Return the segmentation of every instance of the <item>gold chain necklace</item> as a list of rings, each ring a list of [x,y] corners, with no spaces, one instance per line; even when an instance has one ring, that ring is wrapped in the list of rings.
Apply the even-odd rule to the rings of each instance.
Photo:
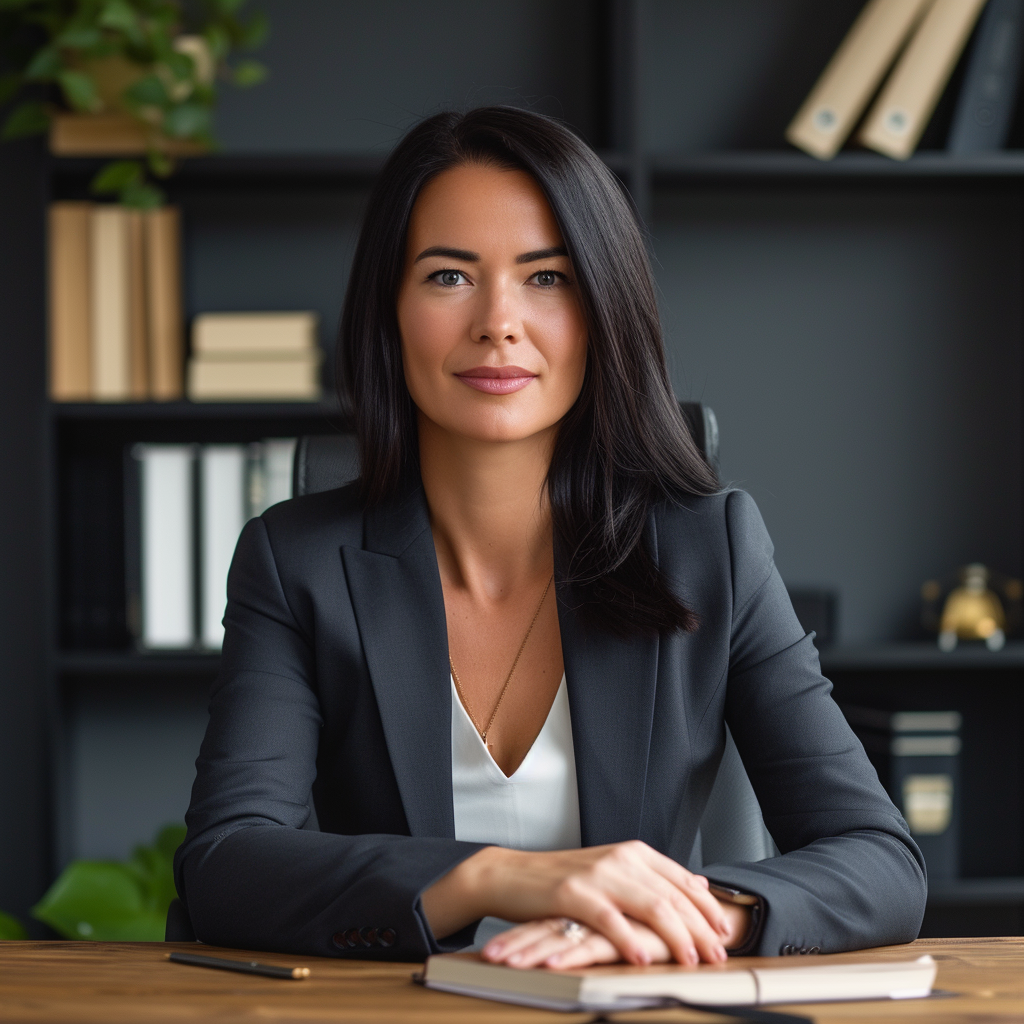
[[[448,657],[454,683],[461,701],[472,723],[480,735],[486,747],[487,736],[493,724],[512,679],[514,672],[540,613],[553,580],[553,574],[549,579],[535,613],[527,630],[498,698],[497,702],[485,728],[481,730],[467,700],[452,659]]]

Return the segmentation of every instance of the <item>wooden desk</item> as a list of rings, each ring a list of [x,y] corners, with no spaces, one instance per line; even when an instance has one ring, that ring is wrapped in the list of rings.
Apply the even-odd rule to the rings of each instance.
[[[197,951],[193,944],[60,942],[0,942],[0,1023],[29,1024],[178,1024],[276,1022],[364,1024],[582,1024],[598,1019],[592,1014],[551,1013],[426,990],[410,982],[417,965],[349,962],[263,953],[252,955],[266,962],[310,966],[312,974],[306,981],[282,981],[169,963],[165,956],[173,949]],[[1024,1021],[1024,938],[981,938],[946,940],[920,940],[914,944],[836,956],[835,960],[901,959],[929,952],[939,961],[938,987],[964,993],[956,998],[806,1006],[792,1008],[824,1024],[850,1024],[854,1021],[891,1022],[924,1021],[946,1023]],[[675,1011],[612,1014],[616,1022],[723,1021],[718,1017]],[[247,954],[201,946],[201,951],[248,959]]]

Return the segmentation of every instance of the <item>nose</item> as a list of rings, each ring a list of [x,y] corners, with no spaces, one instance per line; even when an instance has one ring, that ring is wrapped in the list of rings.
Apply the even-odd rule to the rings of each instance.
[[[514,286],[509,283],[496,281],[480,288],[471,334],[474,341],[484,343],[499,344],[503,342],[513,344],[523,338],[523,327],[521,313],[515,298]]]

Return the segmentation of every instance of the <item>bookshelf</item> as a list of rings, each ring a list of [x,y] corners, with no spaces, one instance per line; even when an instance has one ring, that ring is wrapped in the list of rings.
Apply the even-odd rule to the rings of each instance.
[[[564,118],[584,134],[628,188],[650,231],[674,385],[680,398],[706,400],[720,416],[725,477],[752,492],[766,517],[786,582],[840,590],[840,645],[823,652],[823,664],[842,699],[882,697],[901,707],[955,708],[965,715],[966,795],[975,806],[963,861],[971,876],[934,889],[928,928],[1020,930],[1024,903],[1024,641],[996,653],[963,648],[946,656],[915,636],[915,597],[921,581],[978,558],[1012,574],[1022,573],[1024,458],[1022,335],[1024,132],[1018,131],[1015,151],[953,159],[940,150],[950,105],[941,105],[919,153],[905,163],[855,151],[823,164],[784,146],[782,130],[859,10],[861,1],[657,0],[483,5],[450,24],[410,5],[406,17],[314,0],[297,9],[281,0],[267,0],[274,33],[265,55],[272,79],[249,93],[226,94],[221,115],[224,152],[183,162],[168,191],[184,211],[187,315],[218,309],[311,308],[321,313],[321,342],[329,352],[362,203],[392,141],[417,115],[450,106],[515,101]],[[66,473],[83,452],[113,463],[136,441],[241,441],[344,429],[345,413],[336,403],[49,403],[44,395],[40,356],[22,372],[25,414],[45,471],[38,482],[9,492],[23,519],[39,525],[38,557],[19,571],[29,583],[33,565],[44,564],[38,608],[46,633],[11,638],[39,680],[36,710],[50,749],[50,766],[36,772],[37,790],[49,787],[51,820],[32,840],[54,870],[74,856],[120,856],[150,832],[142,788],[161,794],[163,817],[181,817],[216,654],[138,654],[127,646],[69,649],[60,642]],[[22,272],[32,351],[44,350],[42,214],[47,199],[84,197],[99,160],[50,157],[22,145],[23,179],[46,183],[32,199],[36,216],[17,221],[26,251],[38,253]],[[109,477],[109,545],[118,544],[116,476]],[[506,40],[500,68],[478,58],[483,42]],[[102,784],[124,805],[120,815],[104,809]],[[82,824],[95,811],[104,827]]]

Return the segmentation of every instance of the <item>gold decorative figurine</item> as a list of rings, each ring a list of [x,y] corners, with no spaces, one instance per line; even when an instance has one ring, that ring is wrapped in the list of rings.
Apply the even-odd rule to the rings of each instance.
[[[1000,599],[989,586],[989,571],[983,564],[973,563],[961,570],[961,585],[951,591],[946,600],[939,625],[938,646],[944,651],[954,650],[959,640],[983,640],[988,648],[994,652],[1004,647],[1006,632],[1006,616]]]

